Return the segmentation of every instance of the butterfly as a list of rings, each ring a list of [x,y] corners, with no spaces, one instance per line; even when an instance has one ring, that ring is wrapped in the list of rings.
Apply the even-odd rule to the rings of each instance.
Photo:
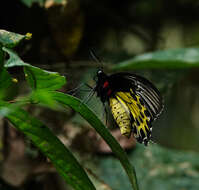
[[[122,72],[109,75],[105,74],[101,69],[97,71],[96,80],[96,85],[92,90],[97,93],[97,98],[98,96],[104,105],[107,101],[109,106],[112,113],[113,117],[120,129],[121,134],[129,138],[133,131],[134,136],[139,143],[142,143],[147,146],[149,141],[151,140],[152,122],[159,116],[163,109],[163,102],[160,93],[157,89],[151,82],[144,78],[140,76],[134,74]]]

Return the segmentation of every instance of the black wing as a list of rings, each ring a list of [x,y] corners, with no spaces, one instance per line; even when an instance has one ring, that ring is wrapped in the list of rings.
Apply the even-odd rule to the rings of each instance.
[[[112,83],[114,87],[115,91],[128,91],[132,90],[133,92],[134,93],[140,97],[140,103],[144,105],[147,109],[146,116],[148,113],[148,117],[150,117],[150,121],[152,121],[156,119],[161,113],[163,109],[163,101],[161,96],[158,90],[157,89],[151,82],[144,78],[140,76],[134,74],[126,73],[117,73],[109,76],[111,81],[113,81]]]

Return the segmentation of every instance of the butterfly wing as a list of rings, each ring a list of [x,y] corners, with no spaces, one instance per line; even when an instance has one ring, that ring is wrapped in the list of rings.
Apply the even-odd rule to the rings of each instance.
[[[147,109],[147,113],[146,113],[150,119],[150,120],[154,120],[159,116],[163,109],[162,97],[157,89],[151,82],[144,78],[140,76],[134,74],[126,73],[117,73],[109,76],[109,80],[111,81],[112,88],[117,92],[121,91],[124,92],[129,92],[133,93],[130,95],[135,96],[139,96],[140,98],[140,103],[146,107]]]
[[[131,133],[131,128],[133,131],[134,136],[140,143],[144,142],[146,146],[147,144],[150,139],[151,135],[151,131],[150,129],[151,125],[150,118],[146,116],[145,112],[146,112],[147,108],[143,105],[140,102],[140,97],[134,94],[132,97],[132,92],[117,92],[114,98],[110,98],[110,105],[112,112],[114,118],[120,128],[121,132],[121,134],[126,136],[129,137]]]
[[[152,121],[158,117],[161,112],[163,108],[162,99],[158,90],[154,86],[153,84],[144,78],[133,74],[125,73],[118,73],[110,76],[112,82],[113,88],[115,92],[113,97],[115,100],[123,109],[122,113],[127,115],[130,121],[130,126],[133,130],[134,136],[141,144],[143,141],[146,146],[151,137],[151,130],[152,130],[151,126]],[[115,118],[119,118],[120,112],[113,111],[113,106],[110,104],[113,115],[120,129],[124,131],[124,127],[128,128],[127,124],[122,126],[121,120]],[[110,102],[113,100],[110,97]]]
[[[152,121],[156,119],[160,114],[162,111],[163,107],[162,98],[159,92],[153,84],[144,78],[136,75],[128,75],[124,77],[127,78],[132,85],[132,89],[134,89],[132,93],[139,96],[141,104],[145,105],[145,106],[147,109],[147,115],[150,116],[150,120]]]

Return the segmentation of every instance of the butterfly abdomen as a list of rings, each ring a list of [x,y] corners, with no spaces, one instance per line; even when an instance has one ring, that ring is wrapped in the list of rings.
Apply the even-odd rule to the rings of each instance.
[[[126,105],[122,105],[120,101],[119,103],[119,100],[113,97],[112,96],[109,100],[109,103],[111,111],[116,122],[120,129],[122,135],[123,135],[129,138],[131,134],[131,119],[130,114]]]

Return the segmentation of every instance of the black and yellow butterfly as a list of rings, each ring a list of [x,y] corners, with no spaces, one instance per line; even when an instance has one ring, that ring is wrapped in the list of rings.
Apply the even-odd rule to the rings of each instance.
[[[105,74],[101,69],[97,73],[97,78],[96,85],[93,90],[97,92],[97,96],[101,99],[102,103],[108,102],[113,116],[116,122],[120,129],[122,135],[130,137],[132,131],[139,144],[140,143],[144,143],[146,146],[151,139],[152,123],[159,115],[163,109],[163,105],[161,96],[159,92],[153,84],[143,77],[128,73],[118,73],[110,75]]]

